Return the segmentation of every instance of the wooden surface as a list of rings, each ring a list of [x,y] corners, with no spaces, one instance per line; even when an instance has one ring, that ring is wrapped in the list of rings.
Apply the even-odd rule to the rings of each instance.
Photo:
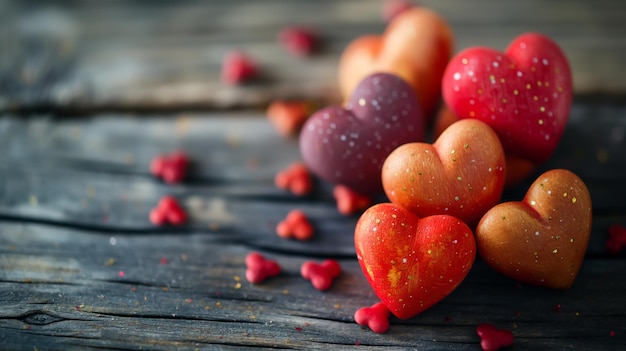
[[[604,250],[610,224],[626,225],[626,114],[624,69],[626,3],[618,1],[423,1],[444,14],[456,31],[458,48],[481,43],[501,48],[520,31],[535,30],[554,36],[571,59],[576,85],[576,96],[569,123],[555,155],[539,171],[564,167],[577,173],[590,188],[594,213],[591,239],[583,267],[572,289],[557,291],[520,284],[496,273],[478,258],[467,279],[446,300],[406,322],[393,318],[390,330],[381,336],[353,322],[355,309],[377,302],[356,261],[352,237],[356,216],[344,217],[337,212],[329,184],[318,182],[315,194],[301,199],[273,186],[275,172],[300,159],[296,140],[280,138],[264,115],[263,106],[276,97],[300,96],[324,102],[336,101],[335,68],[339,52],[354,36],[383,30],[378,1],[330,1],[302,2],[269,0],[261,2],[77,2],[65,7],[31,1],[4,2],[0,6],[4,27],[0,57],[0,350],[66,350],[79,349],[232,350],[237,349],[480,350],[475,326],[486,321],[514,332],[516,342],[509,350],[548,349],[618,350],[626,348],[626,252],[612,256]],[[252,52],[266,67],[264,80],[241,88],[225,88],[218,80],[221,56],[237,46]],[[323,50],[309,59],[295,59],[281,52],[275,34],[288,22],[314,24],[322,35]],[[187,150],[193,163],[186,183],[170,186],[153,178],[147,169],[153,156],[176,149]],[[320,293],[298,274],[304,260],[338,259],[344,271],[329,291]],[[312,242],[285,241],[275,234],[275,225],[294,207],[307,212],[317,231]],[[147,214],[166,193],[180,199],[191,219],[184,227],[154,227]],[[281,263],[282,275],[255,286],[244,280],[244,257],[255,250]],[[504,200],[518,200],[531,180],[506,192]]]
[[[261,106],[278,97],[304,97],[312,99],[336,100],[336,65],[338,55],[348,43],[359,35],[382,32],[385,25],[381,18],[381,0],[320,0],[311,2],[282,0],[244,1],[219,0],[207,1],[152,1],[150,5],[142,1],[76,2],[70,7],[48,2],[13,0],[0,5],[0,20],[4,29],[0,35],[0,51],[4,52],[0,65],[1,108],[17,110],[47,109],[52,105],[65,110],[130,108],[148,110],[163,108],[229,108]],[[626,2],[611,0],[500,1],[496,0],[464,1],[430,0],[419,2],[440,12],[449,22],[455,34],[457,50],[476,45],[485,45],[504,50],[513,37],[527,31],[541,32],[555,39],[562,47],[573,67],[575,88],[578,93],[614,93],[626,90],[626,72],[620,68],[626,55],[626,28],[623,24],[626,13]],[[255,58],[264,75],[258,83],[240,88],[226,87],[218,81],[223,57],[234,49],[243,50]],[[323,40],[318,54],[306,59],[295,58],[286,54],[277,41],[277,33],[291,23],[313,27]]]

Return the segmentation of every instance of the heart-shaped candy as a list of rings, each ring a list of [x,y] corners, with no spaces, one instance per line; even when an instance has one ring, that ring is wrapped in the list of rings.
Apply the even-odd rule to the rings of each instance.
[[[514,336],[512,332],[508,330],[504,329],[500,329],[489,323],[481,323],[476,329],[476,331],[481,340],[480,344],[483,351],[496,351],[503,347],[507,347],[512,345],[514,341]]]
[[[592,205],[590,195],[583,181],[569,170],[558,169],[548,171],[538,177],[530,187],[522,201],[501,203],[487,212],[476,227],[476,235],[480,256],[496,270],[514,279],[528,283],[547,287],[564,289],[572,285],[582,264],[589,240],[592,218]]]
[[[421,218],[401,207],[390,203],[382,203],[372,206],[362,214],[355,227],[355,246],[358,260],[365,276],[376,294],[395,316],[402,319],[410,318],[432,306],[450,294],[463,280],[473,264],[476,254],[475,240],[470,228],[459,219],[446,215],[440,215]]]
[[[407,143],[397,148],[387,157],[382,170],[382,180],[385,193],[391,202],[406,208],[421,217],[439,214],[447,214],[457,217],[473,227],[485,212],[500,201],[505,179],[505,159],[503,149],[497,136],[489,126],[479,120],[468,119],[455,122],[441,134],[434,144],[420,143]]]
[[[386,72],[398,75],[407,81],[414,89],[420,101],[425,116],[429,117],[439,102],[441,94],[441,77],[452,54],[453,40],[452,30],[445,20],[437,13],[424,7],[413,7],[398,14],[389,24],[383,35],[368,35],[357,38],[346,47],[341,57],[338,72],[340,90],[344,97],[350,96],[357,85],[364,77],[376,72]]]
[[[567,58],[556,43],[543,35],[528,32],[514,39],[504,53],[486,47],[477,47],[469,48],[457,54],[449,63],[444,74],[442,89],[445,102],[460,118],[476,118],[488,123],[500,137],[505,151],[507,155],[517,156],[535,163],[542,163],[550,157],[562,135],[568,120],[572,97],[572,78]]]
[[[506,169],[505,188],[509,188],[528,178],[532,173],[536,169],[537,165],[525,159],[512,155],[505,155],[506,159]],[[437,138],[447,127],[460,120],[445,104],[439,111],[434,122],[434,134]]]
[[[423,120],[420,106],[412,89],[402,78],[386,73],[377,73],[364,78],[344,107],[328,107],[317,112],[310,117],[302,128],[300,136],[300,146],[301,156],[312,171],[322,178],[336,184],[341,184],[363,194],[372,194],[382,191],[380,172],[383,162],[392,150],[402,144],[423,139]]]

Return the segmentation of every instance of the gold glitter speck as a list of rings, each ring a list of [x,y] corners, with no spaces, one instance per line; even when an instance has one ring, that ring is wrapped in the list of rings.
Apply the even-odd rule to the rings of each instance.
[[[461,60],[463,64],[468,64],[468,59],[466,58],[462,58],[462,60]]]
[[[577,201],[576,197],[572,197],[571,201],[574,205]]]

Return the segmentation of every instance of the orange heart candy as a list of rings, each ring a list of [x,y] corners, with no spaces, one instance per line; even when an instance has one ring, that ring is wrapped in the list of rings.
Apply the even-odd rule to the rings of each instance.
[[[534,172],[537,167],[537,165],[520,157],[508,155],[506,157],[506,169],[505,188],[509,188],[520,183],[525,180]],[[454,123],[460,120],[460,119],[450,108],[445,105],[443,105],[436,116],[434,123],[434,135],[437,137],[448,127]]]
[[[417,94],[425,116],[429,116],[433,113],[441,95],[441,83],[442,77],[453,50],[453,38],[452,29],[442,17],[435,12],[424,7],[416,7],[404,11],[392,20],[383,35],[369,35],[358,38],[349,44],[341,56],[338,73],[340,90],[344,97],[350,96],[357,85],[361,80],[372,73],[383,72],[394,74],[402,78],[411,85]]]
[[[491,127],[483,122],[473,119],[464,119],[453,124],[443,132],[434,144],[420,143],[407,143],[397,148],[388,156],[383,165],[382,174],[383,189],[391,202],[405,208],[421,217],[442,214],[452,215],[462,220],[471,227],[476,225],[485,212],[500,201],[504,185],[505,171],[505,156],[499,139]]]
[[[587,187],[579,177],[568,170],[557,169],[545,172],[534,181],[521,202],[508,202],[499,204],[486,213],[476,228],[476,236],[480,256],[496,270],[516,280],[546,287],[564,289],[572,285],[582,264],[589,240],[592,220],[592,203]]]

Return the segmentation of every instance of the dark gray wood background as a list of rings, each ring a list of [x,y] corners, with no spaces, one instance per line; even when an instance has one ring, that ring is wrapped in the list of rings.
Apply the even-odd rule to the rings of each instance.
[[[384,31],[380,1],[343,0],[295,1],[75,1],[63,3],[14,0],[0,3],[0,302],[0,349],[39,350],[101,349],[128,350],[262,349],[479,350],[475,326],[486,321],[514,332],[514,349],[624,349],[626,345],[626,253],[611,256],[604,250],[610,224],[626,225],[626,70],[626,2],[605,0],[545,1],[421,1],[446,16],[455,31],[457,51],[472,44],[504,49],[512,37],[529,30],[551,35],[568,54],[574,73],[575,97],[569,124],[555,155],[536,172],[559,167],[575,171],[588,184],[593,202],[593,226],[590,244],[580,275],[571,289],[557,291],[520,284],[496,273],[479,259],[459,288],[433,308],[405,322],[394,318],[389,333],[378,335],[352,321],[356,309],[377,302],[356,261],[352,239],[355,217],[338,214],[329,185],[318,181],[315,193],[302,199],[273,186],[275,172],[300,159],[296,140],[281,138],[264,116],[264,107],[275,98],[300,97],[328,104],[338,101],[335,70],[340,52],[356,36]],[[222,57],[232,49],[243,49],[257,59],[264,74],[258,82],[240,87],[227,87],[218,81]],[[149,163],[155,155],[177,149],[187,150],[193,163],[187,183],[166,186],[149,175]],[[308,24],[321,35],[321,50],[309,58],[291,58],[276,42],[277,31],[290,24]],[[344,271],[328,292],[318,292],[298,274],[304,260],[338,259]],[[295,207],[307,212],[317,231],[314,241],[302,243],[278,238],[274,226]],[[148,221],[148,213],[163,195],[178,196],[191,218],[184,227],[155,227]],[[244,256],[254,250],[281,262],[282,275],[255,286],[245,280]],[[519,200],[531,180],[505,192],[504,200]]]

